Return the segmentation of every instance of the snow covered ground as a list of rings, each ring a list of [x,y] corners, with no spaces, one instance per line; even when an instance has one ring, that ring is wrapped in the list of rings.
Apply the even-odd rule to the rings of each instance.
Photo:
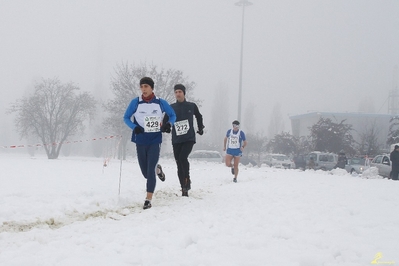
[[[0,186],[0,265],[230,265],[272,265],[309,266],[393,264],[399,265],[399,182],[383,179],[370,174],[368,179],[350,175],[340,169],[329,172],[273,169],[268,167],[254,168],[241,166],[238,183],[233,183],[230,169],[221,164],[191,161],[192,188],[188,198],[182,197],[179,188],[174,160],[164,159],[160,161],[166,174],[166,182],[158,182],[151,209],[142,210],[145,193],[145,181],[141,174],[136,161],[132,159],[122,162],[112,159],[106,168],[101,158],[63,157],[56,160],[48,160],[44,157],[31,158],[23,155],[1,155]],[[119,196],[120,168],[121,172],[121,188]]]

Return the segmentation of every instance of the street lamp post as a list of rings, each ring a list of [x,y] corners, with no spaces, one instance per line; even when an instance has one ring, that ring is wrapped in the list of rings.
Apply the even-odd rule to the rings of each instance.
[[[244,19],[245,7],[252,5],[252,3],[246,0],[240,0],[239,2],[235,3],[235,5],[240,6],[242,6],[242,24],[241,41],[241,45],[240,64],[239,85],[238,102],[238,115],[237,117],[238,121],[241,121],[241,112],[242,92],[242,81],[243,61],[243,50],[244,30]]]

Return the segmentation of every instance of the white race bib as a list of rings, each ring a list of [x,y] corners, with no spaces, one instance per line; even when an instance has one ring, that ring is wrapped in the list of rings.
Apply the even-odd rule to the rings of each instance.
[[[232,149],[235,149],[240,148],[239,137],[238,133],[237,135],[235,135],[231,134],[229,138],[229,143],[228,147]]]
[[[157,116],[145,116],[144,119],[144,131],[147,132],[158,132],[160,131],[160,127],[161,117]]]
[[[176,134],[178,136],[182,135],[187,134],[190,128],[188,120],[181,120],[183,121],[178,121],[174,123]]]

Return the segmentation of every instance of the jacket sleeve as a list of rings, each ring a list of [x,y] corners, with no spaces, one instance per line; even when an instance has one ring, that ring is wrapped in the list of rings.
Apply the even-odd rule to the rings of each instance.
[[[203,122],[203,118],[201,112],[200,114],[198,106],[194,103],[193,102],[194,106],[194,114],[196,118],[197,122],[198,130],[200,130],[204,128]]]
[[[170,122],[173,126],[176,120],[176,116],[175,112],[171,106],[163,99],[160,99],[160,102],[164,111],[169,118],[168,122]]]
[[[126,110],[123,118],[126,125],[133,130],[136,126],[136,125],[131,119],[132,115],[133,116],[137,109],[138,103],[138,98],[136,98],[132,100]]]

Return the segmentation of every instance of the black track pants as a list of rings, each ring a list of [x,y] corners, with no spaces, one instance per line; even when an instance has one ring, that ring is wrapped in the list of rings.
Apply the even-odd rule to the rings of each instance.
[[[196,142],[190,141],[189,142],[185,142],[181,143],[173,144],[173,147],[174,157],[177,165],[178,173],[179,180],[182,188],[186,187],[186,182],[190,182],[190,176],[189,169],[190,165],[188,159],[189,154],[190,154],[195,143]],[[187,178],[188,180],[185,179]]]

